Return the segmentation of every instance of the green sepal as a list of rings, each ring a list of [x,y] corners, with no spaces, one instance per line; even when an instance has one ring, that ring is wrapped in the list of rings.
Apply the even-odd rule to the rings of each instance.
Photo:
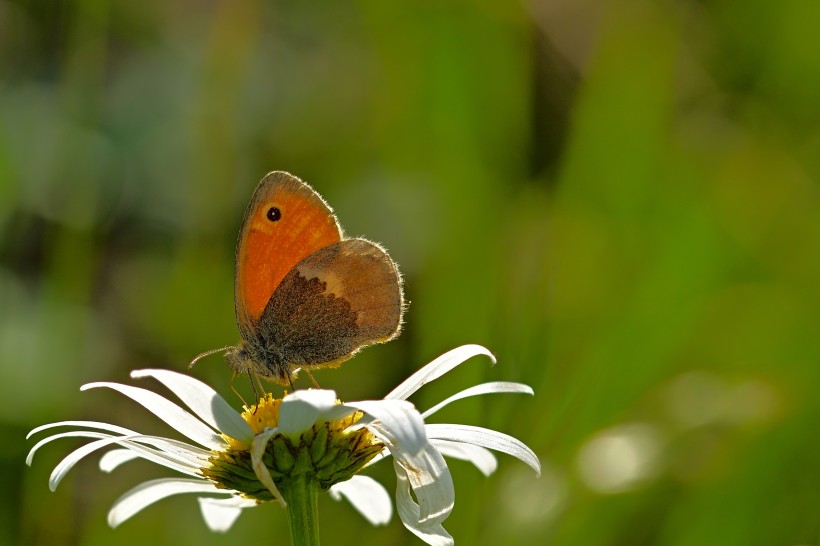
[[[314,463],[318,464],[327,451],[329,431],[328,424],[324,423],[316,432],[315,436],[312,443],[309,447],[311,458]]]
[[[289,442],[283,437],[277,435],[272,438],[270,443],[273,447],[273,466],[278,470],[286,474],[289,474],[295,462],[295,457],[289,446]]]

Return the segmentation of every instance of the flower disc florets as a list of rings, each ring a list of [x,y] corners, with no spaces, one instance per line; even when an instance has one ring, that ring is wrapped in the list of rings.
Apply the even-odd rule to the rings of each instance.
[[[261,459],[277,486],[294,478],[314,480],[325,491],[338,482],[348,480],[385,447],[365,428],[350,428],[364,415],[359,410],[345,417],[332,421],[318,421],[297,436],[275,433],[270,438]],[[210,465],[202,469],[203,476],[213,481],[221,488],[237,490],[247,497],[259,501],[275,500],[273,494],[259,479],[253,467],[251,452],[248,446],[231,438],[226,438],[230,446],[228,450],[214,452],[209,459]],[[245,408],[242,416],[257,436],[278,427],[280,399],[274,399],[269,393],[254,406]]]

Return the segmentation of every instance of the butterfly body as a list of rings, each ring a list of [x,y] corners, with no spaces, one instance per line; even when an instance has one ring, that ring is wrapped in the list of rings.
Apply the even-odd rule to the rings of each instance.
[[[298,370],[337,366],[365,346],[390,340],[399,333],[404,307],[401,278],[396,265],[382,247],[363,238],[345,239],[332,210],[310,186],[288,173],[272,172],[260,182],[247,209],[237,244],[235,290],[236,319],[242,340],[236,347],[229,348],[224,356],[235,371],[264,377],[287,385]]]

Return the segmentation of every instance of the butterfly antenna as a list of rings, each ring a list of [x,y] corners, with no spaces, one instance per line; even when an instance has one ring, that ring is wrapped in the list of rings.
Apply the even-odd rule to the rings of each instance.
[[[228,350],[233,346],[226,346],[224,347],[210,350],[205,352],[198,355],[191,361],[189,365],[189,369],[193,367],[199,360],[210,355]]]

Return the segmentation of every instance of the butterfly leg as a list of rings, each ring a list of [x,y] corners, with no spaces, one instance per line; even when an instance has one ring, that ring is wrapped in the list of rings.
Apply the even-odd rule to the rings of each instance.
[[[321,387],[314,377],[308,370],[303,368],[302,370],[309,378],[313,384],[315,388],[320,389],[321,389]]]
[[[255,404],[257,404],[266,396],[267,392],[264,387],[258,374],[253,373],[248,369],[248,375],[251,381],[252,388],[253,388],[255,400]]]
[[[288,371],[286,375],[291,391],[289,392],[293,392],[295,391],[295,387],[294,387],[291,374]]]
[[[237,376],[237,372],[235,371],[234,371],[231,378],[230,383],[230,387],[233,392],[239,397],[243,404],[247,407],[249,407],[248,403],[245,400],[236,388],[234,384],[234,380]]]

